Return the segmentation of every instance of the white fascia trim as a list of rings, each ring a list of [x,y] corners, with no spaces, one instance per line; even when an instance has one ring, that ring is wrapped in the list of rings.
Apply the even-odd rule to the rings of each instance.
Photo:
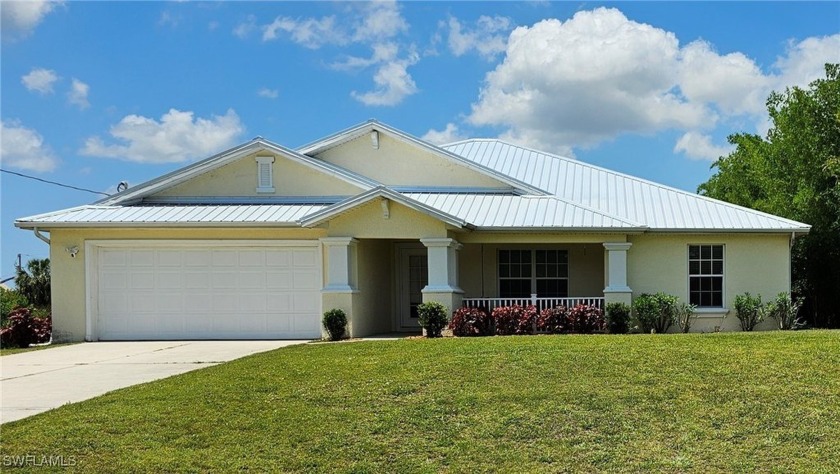
[[[280,221],[266,222],[230,221],[204,222],[154,222],[128,221],[126,222],[52,222],[47,223],[37,222],[33,222],[15,223],[16,226],[23,229],[30,229],[36,227],[46,230],[57,228],[192,228],[257,227],[300,228],[299,222],[278,222]]]
[[[634,235],[645,233],[648,229],[645,227],[558,227],[546,226],[542,227],[528,226],[529,227],[517,226],[502,227],[496,226],[476,226],[474,230],[479,231],[503,233],[519,232],[552,233],[612,233]]]
[[[752,234],[783,234],[787,235],[791,233],[801,234],[805,234],[809,233],[811,226],[796,228],[652,228],[647,231],[651,233],[673,233],[696,234],[741,234],[745,233]]]
[[[390,199],[405,206],[433,217],[457,228],[470,227],[466,221],[409,198],[384,187],[377,187],[366,192],[350,198],[327,208],[306,216],[298,221],[301,226],[308,227],[313,227],[329,220],[338,215],[368,202],[373,199],[380,197]]]

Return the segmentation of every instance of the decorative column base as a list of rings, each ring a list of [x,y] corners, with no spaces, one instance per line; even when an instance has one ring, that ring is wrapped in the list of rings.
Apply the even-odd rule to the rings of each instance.
[[[629,306],[632,304],[632,292],[630,288],[622,289],[613,289],[607,288],[603,290],[604,296],[605,309],[607,304],[618,302],[623,303]]]

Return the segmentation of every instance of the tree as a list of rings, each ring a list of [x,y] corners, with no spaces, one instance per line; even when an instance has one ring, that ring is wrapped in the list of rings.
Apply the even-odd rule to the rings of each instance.
[[[820,327],[840,327],[840,64],[825,64],[826,77],[813,82],[805,89],[795,87],[786,89],[783,93],[773,92],[766,102],[772,124],[766,138],[750,134],[737,134],[729,137],[729,142],[736,146],[736,150],[711,165],[718,171],[697,190],[701,194],[810,224],[812,228],[808,235],[797,237],[792,250],[793,290],[806,298],[804,310],[810,323]]]
[[[34,306],[40,308],[49,308],[51,301],[50,263],[49,259],[32,259],[26,264],[27,270],[19,266],[16,269],[15,283],[19,292]]]

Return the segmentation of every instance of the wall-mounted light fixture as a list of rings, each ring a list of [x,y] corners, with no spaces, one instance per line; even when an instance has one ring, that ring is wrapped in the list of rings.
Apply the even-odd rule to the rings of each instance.
[[[65,250],[70,254],[71,258],[76,258],[76,257],[79,252],[79,247],[77,246],[69,246],[71,247],[66,247]]]

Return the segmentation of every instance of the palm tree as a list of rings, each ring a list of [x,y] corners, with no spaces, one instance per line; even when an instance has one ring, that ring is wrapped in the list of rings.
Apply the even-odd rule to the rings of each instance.
[[[15,283],[19,292],[28,299],[30,303],[39,308],[49,308],[51,301],[50,262],[48,258],[44,259],[31,259],[27,264],[27,271],[19,265],[16,269]]]

